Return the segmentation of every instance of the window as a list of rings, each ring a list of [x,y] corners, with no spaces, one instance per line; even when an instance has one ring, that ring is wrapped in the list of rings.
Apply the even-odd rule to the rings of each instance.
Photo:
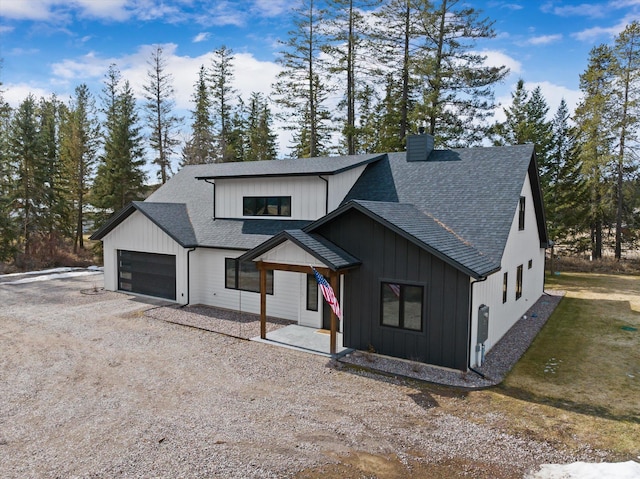
[[[260,292],[260,273],[255,262],[252,261],[239,263],[235,258],[225,258],[225,287],[228,289],[236,289],[251,292]],[[273,271],[268,270],[267,273],[267,294],[273,295]]]
[[[306,290],[306,294],[307,302],[306,309],[310,311],[318,311],[318,284],[314,274],[307,274]]]
[[[523,285],[523,265],[521,265],[517,267],[516,283],[516,290],[515,297],[517,301],[522,295]]]
[[[424,288],[421,286],[382,282],[381,285],[381,325],[416,331],[422,331],[423,315],[423,296]]]
[[[502,300],[503,304],[507,302],[508,282],[508,274],[506,271],[503,276],[503,281]]]
[[[291,196],[283,196],[279,197],[243,197],[243,216],[291,216]]]
[[[528,262],[528,269],[532,269],[532,261],[531,258]]]
[[[524,230],[525,228],[525,197],[521,196],[519,200],[519,230]]]

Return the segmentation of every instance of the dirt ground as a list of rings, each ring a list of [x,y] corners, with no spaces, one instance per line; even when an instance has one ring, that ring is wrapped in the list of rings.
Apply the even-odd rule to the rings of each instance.
[[[342,366],[322,357],[173,324],[144,315],[156,303],[118,293],[100,292],[101,281],[92,277],[0,286],[0,478],[80,477],[85,478],[119,477],[324,478],[382,478],[427,477],[520,478],[542,464],[604,460],[608,454],[587,443],[568,445],[536,435],[514,433],[507,418],[492,408],[478,409],[478,401],[467,401],[467,392],[428,385]]]

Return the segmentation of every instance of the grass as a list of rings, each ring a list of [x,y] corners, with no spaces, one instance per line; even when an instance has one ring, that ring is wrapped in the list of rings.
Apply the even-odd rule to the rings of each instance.
[[[566,295],[532,345],[500,386],[489,390],[468,392],[463,399],[449,400],[439,399],[440,405],[450,413],[503,428],[513,434],[559,445],[578,452],[588,447],[609,451],[609,460],[636,460],[640,455],[640,276],[584,273],[561,273],[547,278],[547,288],[566,290]],[[625,331],[622,326],[637,328],[637,331]]]
[[[525,355],[505,380],[504,387],[522,392],[549,402],[596,414],[600,416],[634,421],[640,423],[640,277],[598,274],[564,273],[547,279],[547,287],[566,290],[567,294]]]

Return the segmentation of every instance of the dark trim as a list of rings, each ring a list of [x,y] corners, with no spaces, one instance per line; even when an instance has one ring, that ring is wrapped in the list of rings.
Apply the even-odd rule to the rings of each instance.
[[[319,178],[325,182],[325,215],[329,213],[329,184],[328,179],[324,178],[322,175],[318,175],[318,179]]]
[[[215,182],[211,181],[207,181],[205,178],[205,182],[212,185],[213,187],[213,196],[212,194],[213,206],[212,219],[215,220],[216,218],[216,207],[215,188]]]
[[[390,230],[401,236],[417,246],[423,249],[441,260],[475,279],[490,275],[500,270],[502,266],[498,265],[487,271],[474,271],[454,260],[445,254],[416,238],[402,229],[394,225],[357,202],[355,199],[350,201],[323,217],[313,222],[309,225],[303,228],[302,231],[309,233],[327,223],[351,209],[355,209],[378,222]]]
[[[195,247],[191,248],[187,251],[187,302],[182,306],[186,306],[190,304],[190,253],[196,250],[198,248]]]
[[[348,261],[346,259],[344,264],[338,265],[329,260],[300,241],[288,231],[286,230],[277,234],[239,257],[240,261],[246,261],[253,260],[257,257],[272,249],[288,240],[292,242],[305,251],[320,261],[333,271],[342,271],[359,266],[361,262],[355,258]],[[326,242],[331,243],[336,250],[336,254],[343,251],[345,255],[348,254],[325,238]]]
[[[535,214],[539,235],[541,248],[547,248],[549,245],[549,239],[546,225],[546,221],[542,194],[535,151],[534,151],[532,155],[528,170],[533,199]]]
[[[379,325],[383,328],[391,328],[395,330],[401,330],[405,332],[423,334],[425,327],[425,310],[427,293],[427,289],[426,285],[422,283],[402,281],[401,280],[381,278],[379,281],[380,300],[379,309]],[[420,329],[415,329],[404,327],[405,299],[404,286],[413,287],[419,287],[421,290]],[[383,322],[384,302],[384,285],[397,284],[400,288],[398,295],[399,306],[398,317],[399,326],[388,325]]]

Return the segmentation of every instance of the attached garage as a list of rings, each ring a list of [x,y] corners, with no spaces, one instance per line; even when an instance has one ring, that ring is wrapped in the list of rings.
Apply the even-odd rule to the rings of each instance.
[[[118,290],[152,296],[172,300],[176,299],[176,255],[159,254],[124,250],[118,250]]]

